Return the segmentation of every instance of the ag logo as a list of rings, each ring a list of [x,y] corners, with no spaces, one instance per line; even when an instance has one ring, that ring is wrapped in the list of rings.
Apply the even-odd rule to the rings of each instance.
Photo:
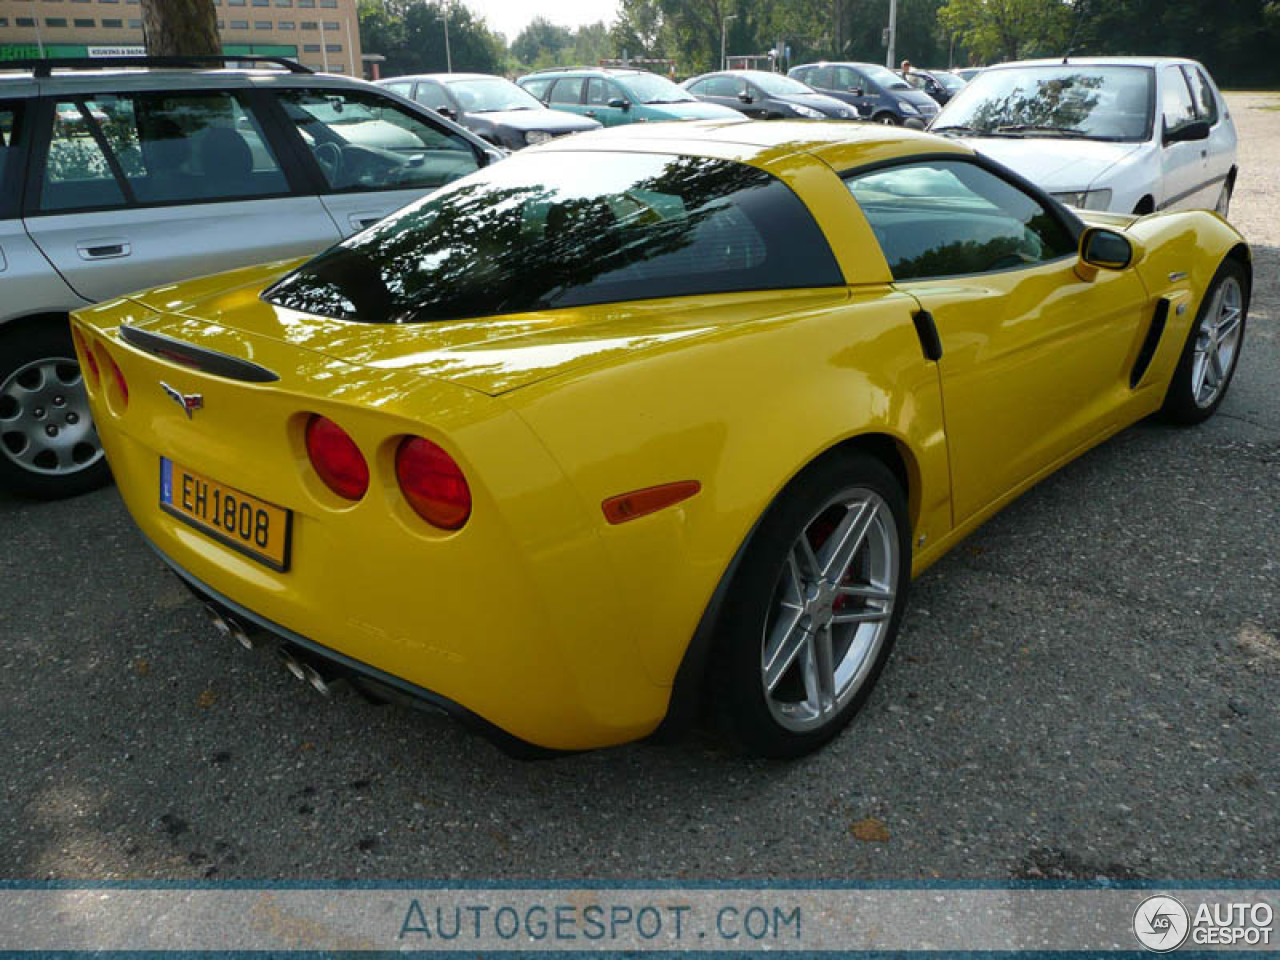
[[[1183,944],[1189,932],[1190,918],[1186,909],[1177,899],[1164,895],[1156,895],[1148,898],[1141,903],[1135,912],[1133,920],[1135,934],[1142,945],[1153,952],[1162,953],[1173,951]]]

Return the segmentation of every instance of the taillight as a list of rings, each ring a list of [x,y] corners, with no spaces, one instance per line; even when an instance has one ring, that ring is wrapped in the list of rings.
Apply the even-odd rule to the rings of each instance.
[[[363,497],[369,487],[369,471],[367,462],[352,438],[339,426],[331,420],[319,415],[312,415],[306,427],[305,440],[307,451],[312,465],[323,482],[334,492],[345,499],[356,501]]]
[[[396,455],[396,474],[401,491],[415,512],[433,526],[447,530],[460,529],[469,518],[472,502],[468,483],[460,467],[446,451],[430,441],[420,437],[407,437],[401,442]]]
[[[129,391],[127,382],[121,370],[113,358],[109,358],[112,371],[116,385],[119,391],[123,407],[127,407],[129,400]]]
[[[85,360],[91,383],[96,387],[100,378],[100,371],[97,361],[81,333],[77,330],[73,330],[73,338],[79,353]]]

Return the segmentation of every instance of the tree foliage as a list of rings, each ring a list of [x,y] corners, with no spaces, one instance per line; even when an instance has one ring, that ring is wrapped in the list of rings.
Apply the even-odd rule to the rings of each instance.
[[[465,0],[361,0],[361,27],[366,51],[387,55],[386,74],[444,69],[442,11],[449,9],[454,69],[509,73],[555,65],[588,64],[621,56],[672,58],[681,77],[718,68],[722,27],[728,54],[766,54],[781,42],[790,56],[779,67],[825,58],[885,63],[884,30],[888,22],[890,0],[620,0],[616,21],[572,29],[537,16],[509,45],[466,9]],[[1096,54],[1189,56],[1204,61],[1221,85],[1280,86],[1280,66],[1272,52],[1280,41],[1280,0],[1216,0],[1210,13],[1202,0],[898,0],[896,56],[926,67],[992,63],[1023,57]]]

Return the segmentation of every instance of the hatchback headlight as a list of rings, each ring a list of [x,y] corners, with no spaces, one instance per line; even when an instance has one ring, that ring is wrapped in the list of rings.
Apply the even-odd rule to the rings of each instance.
[[[527,145],[536,145],[549,141],[554,138],[549,132],[538,130],[529,130],[524,135],[524,140]]]
[[[1113,193],[1111,189],[1065,192],[1051,193],[1054,198],[1063,203],[1080,209],[1099,210],[1106,210],[1110,205]]]
[[[821,111],[801,104],[792,104],[792,109],[801,116],[809,118],[821,118],[825,116]]]
[[[920,112],[914,104],[902,100],[899,104],[900,109],[904,114],[911,115],[918,115]]]

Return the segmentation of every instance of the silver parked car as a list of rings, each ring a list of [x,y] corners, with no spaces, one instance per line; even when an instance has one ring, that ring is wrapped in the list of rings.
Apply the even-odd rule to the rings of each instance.
[[[312,73],[304,68],[232,70],[193,69],[197,59],[122,58],[111,61],[44,61],[1,65],[0,106],[0,364],[0,488],[45,499],[80,493],[106,481],[110,476],[89,413],[68,325],[68,312],[136,290],[247,265],[311,255],[374,223],[413,200],[500,157],[501,153],[455,124],[360,80]]]

